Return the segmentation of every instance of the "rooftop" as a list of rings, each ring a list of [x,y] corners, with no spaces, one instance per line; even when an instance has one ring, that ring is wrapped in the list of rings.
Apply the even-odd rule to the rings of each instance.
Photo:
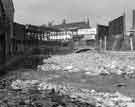
[[[81,29],[90,28],[89,23],[84,21],[80,22],[76,22],[70,23],[65,23],[57,25],[51,26],[54,28],[62,30],[74,30]]]

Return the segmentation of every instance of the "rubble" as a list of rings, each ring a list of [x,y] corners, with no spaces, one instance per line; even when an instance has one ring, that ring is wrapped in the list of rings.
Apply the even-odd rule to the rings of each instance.
[[[37,71],[56,71],[61,70],[61,67],[57,65],[53,64],[46,64],[42,65],[38,65],[37,69],[39,70]]]
[[[83,71],[86,75],[94,75],[92,74],[101,75],[109,75],[113,74],[120,75],[125,75],[132,78],[133,77],[135,77],[135,69],[134,65],[135,61],[134,60],[130,60],[131,58],[131,56],[123,56],[111,55],[101,54],[94,52],[86,52],[84,53],[74,53],[66,55],[62,55],[58,56],[59,55],[52,56],[52,57],[48,59],[44,59],[43,64],[44,62],[45,64],[39,66],[38,65],[38,70],[41,71],[50,71],[57,70],[69,72],[79,72]],[[47,63],[48,61],[48,64],[46,64]]]
[[[26,107],[34,106],[35,107],[135,107],[135,102],[131,95],[133,93],[129,93],[129,97],[121,93],[121,89],[124,90],[128,90],[130,86],[132,88],[130,83],[134,81],[133,79],[135,76],[135,69],[134,65],[135,61],[131,57],[125,56],[113,55],[109,55],[90,52],[86,52],[84,53],[72,54],[57,56],[53,56],[51,58],[44,60],[44,64],[37,67],[39,72],[35,73],[40,74],[39,77],[43,74],[42,80],[37,80],[36,75],[32,80],[32,77],[30,78],[31,73],[28,74],[27,72],[23,73],[23,77],[28,77],[26,78],[20,78],[16,77],[16,79],[12,79],[12,81],[6,82],[8,80],[4,79],[0,81],[2,85],[0,91],[0,106],[17,107],[25,106]],[[105,84],[107,80],[112,80],[106,83],[112,86],[110,87],[117,88],[113,90],[107,89],[109,91],[102,89],[102,86],[98,86],[97,85],[103,84],[100,82],[94,82],[98,80],[104,80]],[[94,86],[90,86],[90,91],[89,86],[87,87],[89,80],[93,82],[89,84],[94,84]],[[83,83],[85,88],[76,88],[78,87],[82,87],[84,86],[79,82]],[[122,77],[131,78],[129,81]],[[8,84],[9,89],[4,89]],[[96,76],[91,78],[88,76]],[[60,76],[62,78],[55,79]],[[53,72],[57,70],[59,72]],[[120,76],[114,76],[119,74]],[[52,77],[54,79],[48,79]],[[65,80],[62,83],[61,80]],[[95,85],[98,87],[98,88],[95,88]],[[12,82],[11,86],[9,84]],[[105,77],[107,74],[107,78]],[[120,89],[119,91],[116,89]],[[72,82],[73,79],[73,84]],[[116,77],[116,81],[115,78]]]
[[[97,92],[94,90],[83,89],[72,87],[69,85],[58,84],[50,83],[42,81],[41,83],[41,80],[37,86],[37,90],[41,91],[54,90],[52,91],[58,93],[59,96],[69,96],[70,98],[70,100],[74,101],[78,101],[82,103],[91,104],[96,107],[132,107],[132,105],[135,105],[134,99],[123,95],[118,92],[114,93],[111,93]],[[14,86],[15,82],[11,83],[14,85],[11,85],[13,89],[17,89],[24,88],[24,84],[28,83],[29,84],[34,84],[38,82],[34,80],[34,82],[32,81],[22,81],[17,80],[16,82],[16,86]]]
[[[15,89],[24,89],[29,88],[37,84],[38,83],[40,82],[37,80],[29,80],[25,81],[19,80],[15,80],[17,81],[13,81],[11,85],[11,87],[13,87]]]

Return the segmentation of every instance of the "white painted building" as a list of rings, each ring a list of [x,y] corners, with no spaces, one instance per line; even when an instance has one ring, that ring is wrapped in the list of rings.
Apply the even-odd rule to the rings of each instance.
[[[71,40],[72,39],[72,35],[71,32],[52,32],[49,36],[49,40]]]
[[[78,29],[78,35],[83,35],[83,40],[95,40],[96,39],[97,29],[95,28],[90,28],[88,29]]]

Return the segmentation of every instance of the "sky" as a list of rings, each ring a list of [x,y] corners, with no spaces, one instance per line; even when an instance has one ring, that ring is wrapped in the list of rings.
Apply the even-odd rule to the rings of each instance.
[[[132,8],[133,10],[135,7],[135,0],[13,0],[14,5],[15,9],[15,21],[19,23],[26,24],[32,24],[37,25],[48,24],[49,21],[53,21],[54,24],[60,24],[64,18],[65,20],[66,18],[67,23],[70,22],[85,21],[88,17],[89,18],[90,24],[91,26],[95,26],[97,24],[107,24],[108,22],[109,21],[122,15],[124,11],[129,14],[126,16],[128,17],[127,24],[128,25],[130,26],[131,21],[128,20],[131,19]]]

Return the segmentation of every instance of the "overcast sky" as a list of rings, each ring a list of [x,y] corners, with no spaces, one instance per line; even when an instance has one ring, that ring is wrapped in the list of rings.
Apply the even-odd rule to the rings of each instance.
[[[135,8],[135,0],[13,0],[15,8],[15,21],[26,24],[37,24],[35,25],[42,24],[47,24],[48,21],[50,21],[54,20],[56,25],[60,23],[62,19],[66,19],[68,21],[66,22],[86,20],[87,17],[89,17],[91,26],[95,26],[97,23],[104,24],[105,24],[110,20],[119,16],[123,14],[124,10],[129,13],[132,12],[132,9]]]

